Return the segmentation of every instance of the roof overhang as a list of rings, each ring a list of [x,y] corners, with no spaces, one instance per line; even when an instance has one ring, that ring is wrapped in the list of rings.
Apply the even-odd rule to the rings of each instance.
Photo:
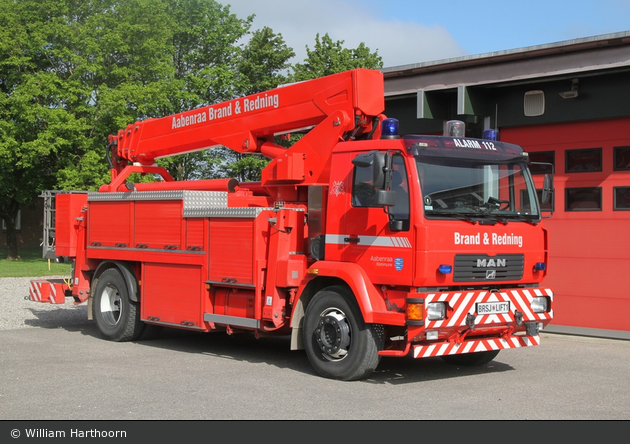
[[[630,31],[622,32],[516,49],[415,64],[391,67],[381,69],[385,79],[385,96],[389,97],[416,94],[418,90],[431,91],[457,88],[463,86],[509,84],[550,77],[573,76],[577,73],[585,73],[605,70],[630,68]]]

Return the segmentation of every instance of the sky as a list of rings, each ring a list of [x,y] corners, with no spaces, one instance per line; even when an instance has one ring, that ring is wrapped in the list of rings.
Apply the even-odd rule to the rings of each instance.
[[[329,34],[333,41],[343,41],[346,48],[356,48],[363,42],[372,52],[377,51],[382,58],[385,68],[516,49],[614,33],[630,31],[630,0],[530,0],[517,2],[513,0],[380,0],[215,0],[225,6],[230,5],[230,12],[243,19],[255,13],[252,31],[267,26],[283,36],[285,43],[297,53],[292,63],[302,62],[306,56],[306,47],[313,49],[316,35]]]

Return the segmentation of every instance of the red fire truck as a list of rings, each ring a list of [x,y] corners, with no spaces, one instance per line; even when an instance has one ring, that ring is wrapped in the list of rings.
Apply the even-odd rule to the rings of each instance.
[[[398,121],[384,116],[384,81],[380,71],[357,69],[157,119],[139,121],[109,137],[107,157],[111,167],[111,182],[95,192],[47,192],[45,254],[72,261],[71,279],[32,280],[29,298],[39,302],[86,304],[102,335],[113,341],[137,340],[160,326],[208,332],[252,332],[256,335],[291,335],[291,349],[304,349],[312,366],[321,376],[344,380],[363,379],[375,370],[382,356],[442,357],[446,362],[473,366],[491,361],[501,349],[539,345],[539,330],[552,320],[553,290],[539,287],[547,272],[548,242],[541,214],[540,198],[528,169],[528,155],[518,146],[493,139],[466,138],[462,121],[448,121],[446,136],[398,135]],[[240,153],[259,153],[271,159],[259,182],[245,183],[232,179],[176,181],[154,161],[159,158],[217,146],[225,146]],[[305,135],[288,149],[275,143],[275,136],[299,132]],[[156,176],[155,183],[132,183],[134,173]],[[544,180],[542,195],[550,193],[550,182]]]

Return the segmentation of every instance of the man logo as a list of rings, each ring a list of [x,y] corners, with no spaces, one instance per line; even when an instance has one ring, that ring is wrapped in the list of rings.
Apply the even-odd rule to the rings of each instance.
[[[496,270],[486,270],[486,278],[487,280],[491,280],[496,278]]]
[[[503,268],[507,267],[507,259],[477,259],[477,267],[480,268],[486,268],[484,267],[493,268]]]

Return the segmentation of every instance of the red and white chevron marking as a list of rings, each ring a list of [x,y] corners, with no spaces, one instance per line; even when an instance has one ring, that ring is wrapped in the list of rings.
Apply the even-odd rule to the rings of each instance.
[[[29,289],[29,296],[32,301],[38,302],[60,304],[65,303],[65,290],[67,286],[63,280],[49,279],[51,280],[35,280],[31,281]]]
[[[413,346],[413,354],[414,358],[421,358],[477,352],[533,346],[539,345],[540,341],[540,336],[512,336],[508,339],[498,338],[492,338],[464,340],[461,344],[442,342],[434,344]]]
[[[517,310],[523,314],[523,321],[537,321],[546,324],[553,318],[553,310],[546,313],[535,313],[531,311],[530,304],[534,297],[547,296],[553,301],[553,293],[551,289],[511,289],[499,292],[479,291],[444,293],[430,293],[425,295],[425,303],[436,302],[447,302],[452,311],[448,311],[447,319],[435,321],[426,321],[425,329],[447,329],[466,325],[466,318],[468,314],[476,314],[475,326],[486,326],[511,324],[515,322],[514,314]],[[496,314],[477,315],[476,310],[476,304],[482,302],[510,302],[510,313]]]

